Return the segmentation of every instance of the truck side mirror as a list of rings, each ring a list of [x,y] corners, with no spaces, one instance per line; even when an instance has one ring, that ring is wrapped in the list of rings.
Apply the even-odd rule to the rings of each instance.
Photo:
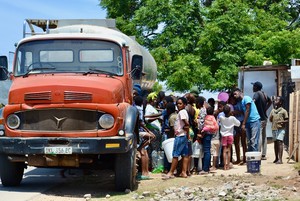
[[[0,80],[7,80],[8,78],[8,61],[6,56],[0,56]]]
[[[143,63],[143,57],[138,55],[134,55],[132,61],[132,65],[131,76],[134,80],[138,80],[141,79],[142,75]]]

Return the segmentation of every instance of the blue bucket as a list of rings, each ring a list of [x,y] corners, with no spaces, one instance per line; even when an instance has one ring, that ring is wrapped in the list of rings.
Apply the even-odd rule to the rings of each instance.
[[[260,171],[260,169],[261,161],[247,161],[247,172],[250,173],[259,173]]]

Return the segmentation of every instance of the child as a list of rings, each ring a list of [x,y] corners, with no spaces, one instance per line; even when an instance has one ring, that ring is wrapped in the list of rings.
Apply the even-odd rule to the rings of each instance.
[[[234,126],[238,126],[240,125],[240,121],[233,116],[230,116],[231,109],[229,105],[225,105],[223,109],[225,116],[221,116],[219,120],[220,122],[220,131],[222,138],[221,140],[223,149],[223,156],[224,170],[228,170],[229,168],[230,161],[231,155],[231,148],[233,141],[233,136]]]
[[[209,106],[207,109],[207,115],[206,115],[203,128],[201,132],[196,135],[201,138],[202,138],[203,152],[204,153],[203,158],[203,166],[202,171],[198,174],[202,175],[203,174],[208,174],[209,172],[211,157],[211,140],[213,135],[215,135],[219,128],[219,127],[215,118],[213,114],[214,114],[214,108],[213,108]]]
[[[223,149],[221,148],[220,150],[221,139],[219,129],[217,132],[213,137],[211,141],[212,151],[213,159],[212,166],[210,170],[211,172],[217,170],[217,167],[223,166],[223,159],[221,156],[219,159],[220,153],[221,152],[222,154]],[[216,117],[219,127],[219,119],[221,116],[225,116],[223,109],[226,104],[227,103],[223,101],[219,101],[217,104],[217,110],[214,111],[214,116]]]
[[[178,162],[178,157],[181,156],[183,157],[183,161],[182,170],[179,176],[187,179],[188,154],[188,140],[190,139],[189,132],[189,117],[187,112],[185,109],[187,102],[186,98],[182,97],[177,99],[177,104],[178,112],[174,127],[175,137],[173,151],[172,156],[173,154],[173,157],[170,171],[163,177],[163,179],[167,179],[174,178],[174,172],[177,166]]]
[[[198,110],[199,108],[199,113],[197,117],[197,121],[198,131],[200,131],[202,130],[204,125],[205,117],[207,115],[206,108],[204,105],[205,103],[205,98],[201,96],[200,96],[196,98],[196,106]],[[200,138],[196,136],[196,140],[195,138],[194,141],[198,141],[200,148],[200,153],[196,153],[195,155],[199,155],[199,158],[195,157],[194,158],[194,168],[197,173],[201,171],[202,169],[202,168],[203,148],[201,138]]]
[[[275,108],[273,108],[270,114],[269,120],[272,122],[272,131],[274,142],[275,159],[273,163],[280,164],[282,164],[283,146],[283,141],[285,133],[285,125],[288,121],[288,114],[286,110],[282,107],[283,102],[283,98],[281,97],[276,97],[274,103]]]

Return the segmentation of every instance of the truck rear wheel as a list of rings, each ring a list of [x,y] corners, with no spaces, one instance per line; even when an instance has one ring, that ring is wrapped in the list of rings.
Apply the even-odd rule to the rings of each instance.
[[[134,146],[132,149],[125,153],[121,154],[117,154],[115,161],[115,184],[116,190],[121,191],[123,191],[127,189],[134,190],[135,190],[137,186],[136,175],[137,171],[136,164],[136,149]]]
[[[2,185],[5,186],[9,187],[12,186],[17,186],[21,183],[23,176],[25,164],[24,162],[12,162],[9,160],[7,155],[1,154],[0,155],[0,174]]]

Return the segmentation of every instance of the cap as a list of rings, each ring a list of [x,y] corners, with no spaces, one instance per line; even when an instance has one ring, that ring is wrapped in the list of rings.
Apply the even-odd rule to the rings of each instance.
[[[258,89],[261,90],[263,86],[261,82],[257,81],[256,82],[252,83],[254,82],[250,83]]]
[[[138,84],[134,84],[133,89],[134,90],[139,94],[137,95],[141,95],[142,94],[142,90],[140,85]]]

